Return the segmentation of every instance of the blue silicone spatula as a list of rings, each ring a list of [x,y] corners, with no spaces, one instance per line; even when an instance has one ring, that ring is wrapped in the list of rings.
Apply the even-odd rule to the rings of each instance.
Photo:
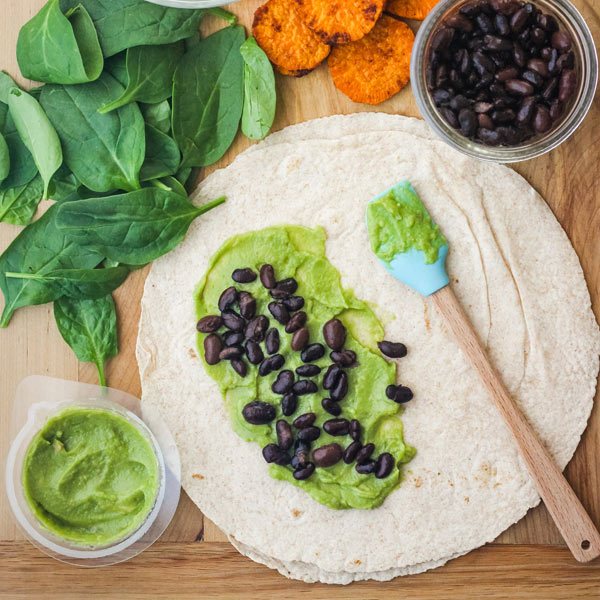
[[[549,453],[510,396],[499,375],[490,362],[474,329],[453,293],[445,268],[445,261],[449,248],[448,243],[432,220],[427,210],[409,182],[403,181],[372,200],[367,210],[367,225],[373,248],[383,266],[389,273],[421,294],[429,297],[453,334],[458,345],[468,358],[494,401],[502,417],[511,431],[541,497],[574,557],[582,563],[600,556],[600,534],[581,503]]]

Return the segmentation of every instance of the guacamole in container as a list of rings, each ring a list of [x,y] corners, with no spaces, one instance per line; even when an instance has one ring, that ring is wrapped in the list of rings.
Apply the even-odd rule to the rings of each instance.
[[[159,487],[159,465],[152,442],[147,433],[123,415],[100,408],[71,406],[50,417],[29,443],[22,468],[22,481],[25,498],[34,516],[45,529],[56,536],[72,543],[96,547],[103,547],[122,539],[138,529],[153,508]]]

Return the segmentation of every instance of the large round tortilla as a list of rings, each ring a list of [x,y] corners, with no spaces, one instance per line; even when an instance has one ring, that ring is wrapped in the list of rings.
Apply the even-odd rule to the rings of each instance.
[[[320,119],[285,129],[240,155],[228,168],[215,172],[202,183],[195,199],[199,203],[226,193],[227,202],[194,222],[181,246],[154,263],[145,285],[137,350],[145,404],[159,408],[177,440],[182,459],[182,485],[199,508],[229,535],[241,552],[294,578],[340,583],[369,578],[386,579],[431,568],[490,541],[540,501],[510,434],[478,379],[429,302],[389,276],[369,250],[363,213],[369,199],[404,178],[411,181],[451,244],[447,267],[454,288],[509,389],[562,468],[570,460],[590,415],[597,376],[600,336],[581,268],[568,239],[542,198],[511,169],[468,159],[432,137],[425,123],[397,116],[366,113]],[[373,304],[386,325],[386,338],[406,342],[410,354],[399,362],[398,379],[412,388],[416,396],[404,412],[405,440],[419,450],[399,488],[378,509],[334,511],[314,501],[300,489],[269,477],[259,446],[242,441],[231,429],[217,385],[206,373],[196,354],[193,291],[211,256],[229,236],[281,223],[324,226],[327,232],[327,256],[342,274],[342,283]]]

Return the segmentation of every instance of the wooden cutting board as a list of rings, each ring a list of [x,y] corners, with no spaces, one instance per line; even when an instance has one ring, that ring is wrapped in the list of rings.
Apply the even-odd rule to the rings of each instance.
[[[100,570],[84,570],[50,560],[25,541],[13,523],[4,494],[0,494],[0,598],[56,598],[62,600],[96,594],[108,598],[262,598],[272,596],[283,598],[382,598],[395,592],[422,599],[457,599],[478,598],[549,599],[600,598],[600,561],[581,566],[572,559],[543,505],[535,509],[491,544],[436,570],[384,583],[366,582],[345,587],[310,585],[290,580],[241,556],[228,544],[225,536],[183,494],[176,516],[165,534],[152,548],[130,562]],[[565,229],[581,261],[587,279],[596,316],[600,314],[600,111],[597,97],[584,123],[566,143],[546,156],[513,167],[542,194]],[[93,383],[97,382],[95,368],[77,361],[56,330],[50,305],[18,310],[7,329],[0,332],[0,443],[4,462],[13,394],[18,382],[29,374],[42,374]],[[322,116],[374,110],[419,117],[410,86],[390,100],[374,108],[352,102],[334,88],[326,65],[300,80],[278,76],[278,110],[274,129]],[[108,384],[138,396],[141,390],[134,353],[143,284],[148,271],[134,271],[116,294],[119,314],[120,354],[107,365]],[[565,473],[596,523],[600,525],[600,412],[597,402],[588,427]],[[39,10],[45,0],[4,1],[0,33],[1,66],[17,77],[15,50],[19,28]],[[575,0],[596,38],[600,40],[600,0]],[[248,28],[260,0],[243,0],[229,7]],[[241,135],[226,156],[202,175],[227,164],[251,143]],[[0,223],[0,251],[5,249],[21,228]],[[208,17],[203,25],[204,34],[222,26],[220,22]]]

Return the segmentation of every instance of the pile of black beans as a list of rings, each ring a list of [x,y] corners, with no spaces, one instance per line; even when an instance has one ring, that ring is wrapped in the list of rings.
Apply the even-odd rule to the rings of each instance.
[[[223,291],[218,302],[219,314],[205,316],[198,321],[197,330],[204,334],[204,353],[207,364],[214,366],[225,359],[240,377],[247,376],[249,363],[257,366],[259,377],[277,373],[271,386],[273,392],[281,396],[281,414],[290,418],[297,410],[299,396],[318,393],[319,387],[314,378],[321,374],[322,368],[313,362],[326,355],[326,347],[318,342],[311,343],[303,297],[295,295],[299,285],[293,277],[277,281],[272,265],[266,264],[260,268],[260,282],[268,290],[272,300],[267,307],[270,314],[291,337],[290,344],[292,351],[299,352],[303,364],[293,371],[284,368],[286,359],[279,351],[281,343],[279,329],[270,326],[270,318],[264,314],[257,314],[257,301],[250,292],[231,286]],[[348,393],[349,380],[347,370],[358,366],[356,353],[344,347],[348,331],[339,319],[332,319],[323,325],[323,338],[329,350],[330,364],[321,378],[321,386],[329,395],[321,400],[322,408],[334,417],[324,422],[321,428],[330,436],[349,436],[351,441],[345,449],[335,442],[311,449],[311,444],[321,436],[321,429],[315,425],[317,414],[310,412],[299,415],[290,423],[283,418],[276,421],[277,444],[269,444],[263,448],[263,456],[268,463],[292,466],[296,480],[308,479],[317,467],[330,467],[342,460],[347,464],[356,463],[356,471],[361,474],[373,473],[377,478],[387,478],[394,466],[393,457],[388,452],[372,458],[375,447],[372,443],[361,444],[361,426],[358,420],[341,418],[342,408],[340,403]],[[277,407],[267,402],[255,400],[243,406],[242,415],[249,424],[258,425],[271,423],[277,416]],[[383,340],[378,345],[382,353],[391,358],[401,358],[407,354],[406,345]],[[412,391],[404,386],[389,385],[385,396],[399,404],[412,399]],[[254,282],[258,275],[250,268],[240,268],[232,273],[233,282],[244,285]]]
[[[544,13],[532,3],[525,3],[514,0],[473,0],[461,6],[459,10],[445,19],[433,34],[426,72],[426,82],[433,101],[443,118],[466,137],[487,145],[517,145],[539,134],[549,131],[561,117],[577,89],[578,81],[572,42],[568,33],[560,29],[557,21],[552,15]]]

